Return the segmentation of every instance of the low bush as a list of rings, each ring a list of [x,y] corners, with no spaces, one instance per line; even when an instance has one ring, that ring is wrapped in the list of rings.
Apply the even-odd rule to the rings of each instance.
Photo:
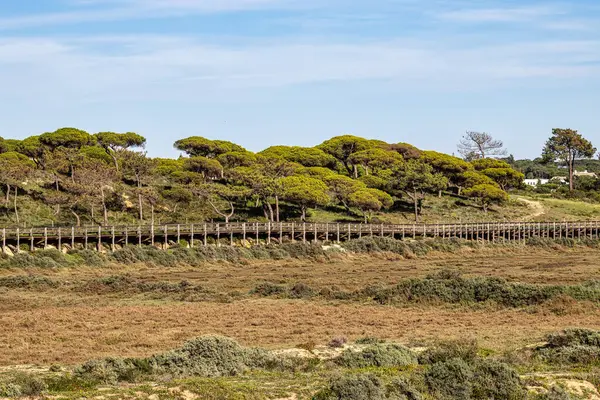
[[[0,287],[4,287],[12,289],[15,289],[19,288],[24,289],[33,289],[40,290],[59,287],[60,283],[53,280],[47,277],[41,276],[33,276],[17,275],[15,276],[8,276],[0,278]]]
[[[473,398],[484,400],[490,399],[519,400],[526,398],[527,391],[521,381],[519,376],[515,370],[506,364],[493,360],[480,360],[474,365],[473,394]]]
[[[472,382],[474,375],[470,365],[458,358],[454,358],[446,361],[433,364],[430,369],[426,372],[425,378],[431,393],[435,393],[440,399],[446,399],[450,400],[459,399],[470,399],[473,392]]]
[[[208,377],[217,377],[236,376],[248,370],[257,369],[293,371],[303,364],[298,360],[290,357],[279,356],[265,350],[244,348],[232,339],[218,336],[205,336],[188,341],[180,348],[164,353],[141,359],[126,359],[112,358],[90,361],[82,365],[75,370],[75,377],[84,381],[91,381],[99,383],[114,383],[122,381],[131,382],[154,376],[189,377],[193,376]]]
[[[388,399],[386,388],[381,379],[373,375],[367,374],[361,374],[357,375],[350,375],[338,377],[332,380],[328,388],[321,391],[314,396],[312,400],[384,400]]]
[[[545,346],[536,349],[536,355],[546,362],[558,364],[600,365],[600,332],[587,329],[568,329],[559,333],[551,334],[546,337],[547,343]]]
[[[473,340],[458,340],[454,341],[446,341],[440,342],[428,349],[419,355],[419,364],[434,364],[440,362],[445,362],[451,359],[458,358],[470,363],[474,362],[476,360],[478,351],[477,342]]]
[[[334,360],[335,363],[346,368],[388,367],[402,367],[417,364],[418,360],[414,353],[409,349],[400,345],[391,343],[380,343],[370,345],[359,351],[350,349],[346,350]]]

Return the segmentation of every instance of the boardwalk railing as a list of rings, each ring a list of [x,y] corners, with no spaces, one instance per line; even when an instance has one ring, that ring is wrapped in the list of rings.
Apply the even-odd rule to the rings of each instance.
[[[510,222],[488,223],[446,224],[367,224],[345,223],[210,223],[143,226],[129,226],[50,228],[31,228],[27,229],[7,228],[0,229],[2,252],[13,251],[25,247],[31,250],[38,248],[93,248],[99,250],[106,248],[113,250],[118,246],[129,245],[149,245],[167,247],[171,244],[186,242],[190,247],[226,242],[232,245],[236,243],[249,243],[318,242],[340,242],[367,236],[382,236],[400,239],[433,238],[455,238],[478,241],[524,241],[531,238],[545,238],[600,239],[600,220],[586,222]]]

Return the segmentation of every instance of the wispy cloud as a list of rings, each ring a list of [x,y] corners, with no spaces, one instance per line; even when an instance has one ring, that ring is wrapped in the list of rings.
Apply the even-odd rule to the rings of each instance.
[[[33,14],[0,18],[0,30],[15,30],[35,27],[107,21],[162,18],[203,14],[266,9],[273,9],[298,8],[298,3],[293,0],[71,0],[72,8],[68,11]],[[312,0],[308,0],[303,6],[309,5]]]
[[[500,8],[467,8],[443,12],[436,15],[439,19],[462,22],[482,23],[499,22],[522,22],[529,21],[551,16],[564,15],[564,11],[557,7],[550,6],[536,7],[526,7]]]

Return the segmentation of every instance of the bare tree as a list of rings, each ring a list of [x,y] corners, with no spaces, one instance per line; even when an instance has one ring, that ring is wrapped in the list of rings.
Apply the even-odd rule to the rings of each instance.
[[[479,159],[493,157],[504,156],[508,153],[504,148],[503,142],[499,140],[495,140],[490,134],[483,132],[467,131],[459,143],[458,148],[459,153],[467,160]]]

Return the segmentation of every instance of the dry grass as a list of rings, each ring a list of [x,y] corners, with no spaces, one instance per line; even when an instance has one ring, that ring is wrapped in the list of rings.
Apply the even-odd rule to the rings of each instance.
[[[300,301],[266,300],[250,300],[228,304],[213,303],[123,306],[85,306],[62,308],[51,307],[42,309],[5,312],[0,318],[0,365],[28,364],[73,363],[104,356],[141,356],[175,347],[185,340],[204,334],[218,334],[232,336],[246,344],[276,347],[285,347],[313,341],[324,345],[331,337],[344,335],[351,339],[363,336],[375,336],[408,342],[440,338],[472,337],[478,339],[484,347],[500,350],[538,341],[547,333],[571,326],[600,327],[600,314],[597,310],[575,315],[558,316],[548,313],[533,314],[518,310],[482,311],[429,307],[402,308],[348,304],[323,304]]]
[[[122,293],[98,295],[59,288],[40,292],[0,289],[0,365],[72,363],[109,355],[142,356],[169,349],[192,337],[212,333],[233,337],[248,345],[260,345],[282,348],[312,341],[324,345],[333,337],[343,336],[352,339],[363,336],[376,336],[408,342],[439,338],[476,337],[484,347],[501,350],[536,342],[547,333],[574,326],[600,328],[600,310],[582,303],[557,302],[531,310],[501,310],[443,306],[397,307],[315,301],[254,299],[223,303],[182,303],[166,300],[151,300]],[[143,267],[113,268],[91,268],[27,271],[67,282],[83,281],[103,276],[127,273],[148,281],[180,281],[184,279],[222,293],[247,292],[260,282],[292,283],[303,282],[315,287],[337,286],[343,289],[355,289],[378,283],[391,284],[405,278],[422,276],[443,269],[458,269],[472,275],[501,276],[514,281],[565,284],[600,278],[599,251],[587,249],[556,252],[530,248],[517,249],[464,251],[460,254],[434,254],[425,258],[406,260],[393,255],[340,257],[323,263],[304,261],[265,261],[240,264],[217,263],[191,268],[164,269]],[[2,271],[2,275],[24,273],[20,271]],[[561,313],[552,312],[552,306],[564,309]]]

